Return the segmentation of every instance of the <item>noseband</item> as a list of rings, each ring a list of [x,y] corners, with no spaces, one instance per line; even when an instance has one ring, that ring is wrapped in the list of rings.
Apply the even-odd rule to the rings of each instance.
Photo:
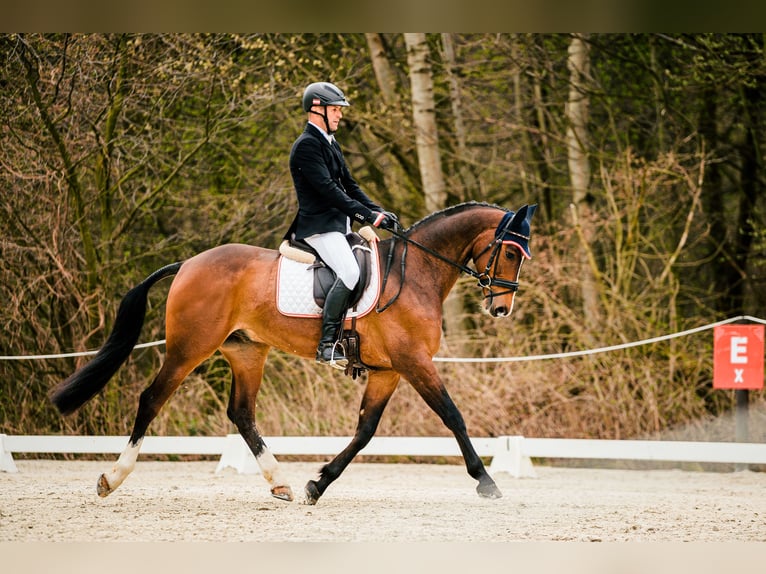
[[[488,245],[476,258],[480,257],[487,251],[491,249],[490,256],[484,271],[481,274],[469,269],[469,273],[478,280],[478,286],[488,292],[483,298],[492,300],[494,297],[505,295],[509,293],[515,293],[519,287],[518,281],[510,281],[497,277],[497,268],[499,261],[499,253],[503,242],[501,234]],[[491,287],[497,287],[505,289],[505,291],[494,293]],[[494,272],[490,276],[490,268]]]
[[[498,229],[495,238],[473,259],[477,259],[491,249],[490,257],[483,272],[479,272],[467,266],[467,261],[471,259],[470,255],[463,264],[448,258],[428,247],[408,237],[397,230],[389,230],[394,237],[405,241],[401,259],[401,279],[398,292],[382,307],[375,308],[378,313],[382,312],[395,302],[399,295],[404,282],[405,270],[405,262],[408,244],[412,244],[427,253],[457,268],[461,271],[477,279],[477,286],[488,293],[483,297],[491,300],[495,297],[517,292],[519,285],[518,281],[510,281],[496,277],[500,249],[503,243],[503,237],[506,229]],[[393,245],[388,254],[381,292],[385,289],[391,266],[395,249]],[[492,287],[498,287],[507,290],[499,292],[493,292]]]

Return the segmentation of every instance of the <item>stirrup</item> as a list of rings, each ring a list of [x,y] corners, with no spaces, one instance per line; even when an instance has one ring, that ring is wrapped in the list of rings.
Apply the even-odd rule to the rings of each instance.
[[[339,370],[345,370],[349,362],[342,352],[336,353],[337,342],[335,343],[320,345],[317,351],[316,358],[316,363],[325,364]],[[329,357],[326,356],[329,350]]]

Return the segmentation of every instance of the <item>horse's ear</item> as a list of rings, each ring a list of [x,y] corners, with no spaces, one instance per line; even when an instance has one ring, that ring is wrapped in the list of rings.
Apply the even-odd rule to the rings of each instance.
[[[529,223],[537,208],[537,204],[533,204],[531,205],[524,205],[514,214],[509,227],[518,231],[520,229],[526,227],[526,231],[525,235],[528,235]]]
[[[531,253],[529,247],[530,232],[531,228],[530,221],[538,205],[534,204],[532,205],[524,205],[515,213],[507,227],[506,239],[519,247],[526,258],[531,258]]]

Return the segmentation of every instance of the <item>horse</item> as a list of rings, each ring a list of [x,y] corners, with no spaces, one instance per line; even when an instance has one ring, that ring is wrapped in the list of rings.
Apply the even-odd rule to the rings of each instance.
[[[279,251],[257,246],[229,242],[203,251],[184,261],[167,265],[153,272],[122,298],[111,333],[94,358],[52,389],[49,397],[62,415],[71,414],[101,391],[128,357],[137,342],[145,317],[149,289],[158,281],[174,275],[165,304],[166,354],[157,375],[141,394],[132,432],[125,448],[111,470],[99,476],[96,493],[103,498],[116,490],[133,470],[148,426],[191,371],[218,351],[229,363],[232,378],[227,414],[254,455],[275,499],[294,501],[293,491],[255,424],[255,406],[268,353],[273,348],[308,359],[314,356],[322,319],[286,316],[278,311],[275,300]],[[309,480],[304,489],[304,504],[314,505],[373,436],[386,406],[402,377],[408,381],[456,438],[469,475],[477,480],[477,495],[491,499],[503,496],[473,447],[462,415],[450,396],[432,360],[439,348],[442,334],[442,304],[461,273],[473,274],[483,295],[483,310],[496,318],[511,315],[523,260],[530,258],[528,241],[531,217],[537,205],[525,205],[516,212],[486,203],[467,202],[430,214],[406,230],[396,227],[389,238],[378,242],[379,262],[385,270],[376,310],[356,320],[360,357],[368,371],[355,433],[347,447],[320,469],[318,480]]]

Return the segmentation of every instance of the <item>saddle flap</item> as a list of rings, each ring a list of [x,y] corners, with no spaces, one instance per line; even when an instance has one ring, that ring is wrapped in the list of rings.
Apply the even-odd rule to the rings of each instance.
[[[350,297],[349,307],[353,308],[360,300],[370,280],[371,268],[371,256],[372,252],[366,240],[358,234],[352,233],[346,236],[360,270],[360,278]],[[314,277],[313,292],[315,301],[320,308],[324,307],[326,295],[336,279],[336,274],[320,260],[312,265],[314,269]]]

